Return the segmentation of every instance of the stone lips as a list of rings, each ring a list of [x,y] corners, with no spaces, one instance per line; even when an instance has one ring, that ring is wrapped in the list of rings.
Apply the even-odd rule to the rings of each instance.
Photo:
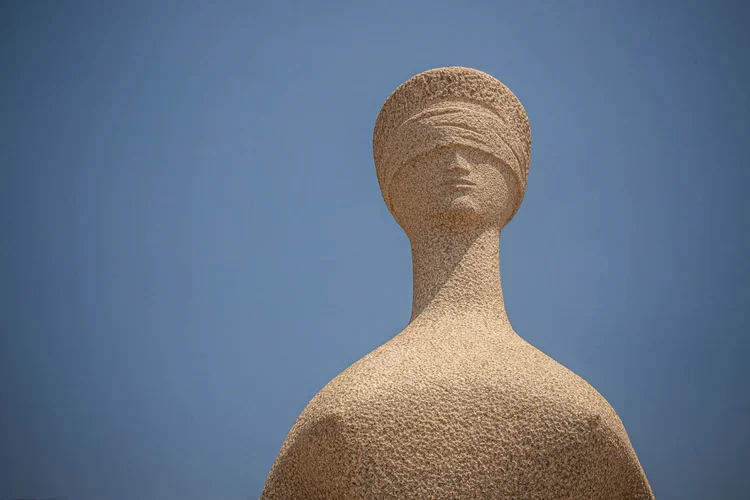
[[[413,157],[413,144],[420,141],[435,148],[453,145],[460,145],[477,148],[498,156],[513,172],[519,182],[520,197],[513,213],[519,208],[527,184],[531,147],[531,135],[528,117],[518,98],[502,83],[490,75],[478,70],[462,67],[445,67],[433,69],[417,74],[396,88],[386,100],[377,117],[373,135],[373,154],[378,179],[386,206],[392,211],[388,190],[390,180],[397,170]],[[474,110],[474,119],[463,120],[465,126],[442,134],[440,141],[430,137],[413,137],[414,131],[403,130],[416,116],[440,104],[456,103],[454,107],[469,111]],[[478,147],[478,141],[466,140],[467,129],[472,129],[483,136],[496,136],[495,144],[502,142],[512,152],[511,160],[486,141],[483,147]]]

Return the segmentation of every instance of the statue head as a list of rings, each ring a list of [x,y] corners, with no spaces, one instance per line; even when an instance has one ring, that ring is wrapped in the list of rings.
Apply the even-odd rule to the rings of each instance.
[[[528,118],[520,102],[510,90],[492,76],[477,70],[459,67],[445,67],[420,73],[399,86],[386,100],[377,118],[373,138],[373,152],[377,174],[383,197],[388,209],[407,234],[418,228],[435,224],[448,225],[457,229],[488,225],[505,226],[517,212],[524,195],[528,174],[531,138]]]

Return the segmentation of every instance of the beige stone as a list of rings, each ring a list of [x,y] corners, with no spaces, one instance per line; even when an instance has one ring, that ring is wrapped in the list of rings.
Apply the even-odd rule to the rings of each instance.
[[[266,481],[261,499],[454,499],[648,499],[654,496],[620,419],[604,398],[588,383],[522,339],[511,327],[504,305],[499,272],[499,242],[501,229],[510,221],[521,203],[527,182],[531,139],[527,115],[517,98],[503,84],[487,74],[467,68],[451,67],[421,72],[397,88],[386,101],[376,121],[373,148],[378,178],[386,205],[411,242],[414,278],[413,309],[409,324],[401,333],[345,370],[318,393],[301,414],[284,443]]]

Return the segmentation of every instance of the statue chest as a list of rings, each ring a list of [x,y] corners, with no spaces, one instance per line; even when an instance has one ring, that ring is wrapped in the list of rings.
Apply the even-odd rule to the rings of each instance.
[[[310,492],[321,490],[322,498],[598,498],[594,493],[609,488],[599,467],[618,472],[629,459],[629,443],[617,436],[621,426],[609,405],[592,387],[550,358],[529,356],[516,363],[519,353],[457,353],[438,364],[429,349],[402,350],[399,357],[376,351],[339,375],[313,399],[297,421],[280,454],[270,483],[285,488],[299,483],[309,498],[319,498]]]
[[[432,381],[418,385],[391,385],[385,393],[361,388],[357,397],[341,396],[346,391],[340,391],[336,402],[313,401],[302,417],[306,422],[298,428],[302,448],[318,450],[310,459],[318,463],[320,470],[333,470],[353,488],[367,493],[366,498],[422,498],[426,495],[442,498],[482,498],[526,494],[533,488],[541,492],[539,498],[558,498],[545,488],[559,487],[560,476],[580,477],[580,457],[598,453],[597,427],[602,422],[593,409],[589,411],[551,400],[510,385],[473,386],[471,392],[462,384]],[[556,483],[547,484],[547,477],[556,477]],[[308,444],[319,439],[325,440],[326,444]]]

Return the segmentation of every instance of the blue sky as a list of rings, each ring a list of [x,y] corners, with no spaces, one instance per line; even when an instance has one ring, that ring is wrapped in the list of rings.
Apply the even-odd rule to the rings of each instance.
[[[281,443],[304,406],[334,375],[403,329],[410,315],[411,267],[408,242],[382,203],[372,160],[371,139],[375,118],[388,93],[412,75],[437,66],[460,65],[484,70],[509,85],[529,113],[533,138],[529,184],[522,207],[501,238],[501,270],[508,314],[518,334],[591,382],[619,412],[658,499],[741,499],[750,495],[749,374],[748,169],[750,8],[745,2],[589,1],[561,2],[4,2],[0,7],[0,231],[0,498],[24,497],[82,499],[256,499]]]

